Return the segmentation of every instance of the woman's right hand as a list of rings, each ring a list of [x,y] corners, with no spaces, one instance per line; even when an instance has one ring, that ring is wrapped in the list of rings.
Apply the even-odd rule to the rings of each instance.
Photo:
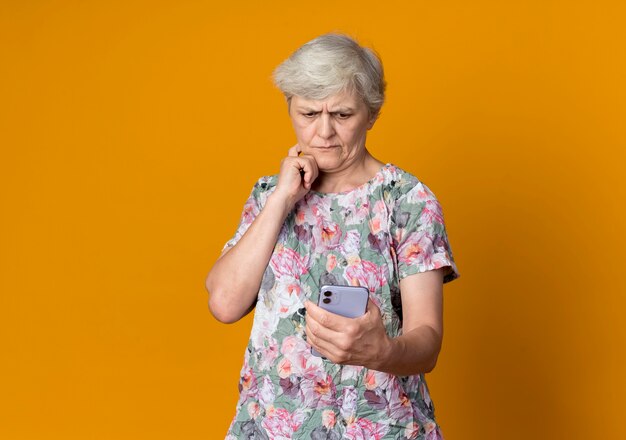
[[[309,155],[299,155],[301,147],[297,144],[289,149],[288,156],[282,160],[280,170],[277,186],[274,193],[277,197],[281,197],[287,205],[287,211],[290,211],[296,203],[310,191],[313,183],[319,174],[317,164],[313,156]]]

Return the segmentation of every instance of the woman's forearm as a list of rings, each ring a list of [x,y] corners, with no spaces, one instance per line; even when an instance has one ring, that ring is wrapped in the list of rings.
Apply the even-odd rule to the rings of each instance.
[[[436,364],[441,347],[442,337],[431,326],[423,325],[391,339],[386,354],[380,357],[379,364],[374,369],[399,376],[403,376],[427,373],[433,370]]]
[[[218,320],[228,323],[236,322],[252,309],[265,271],[282,225],[289,211],[289,204],[272,194],[268,199],[265,206],[236,245],[220,257],[214,265],[207,277],[206,286],[210,294],[209,303],[210,310]]]

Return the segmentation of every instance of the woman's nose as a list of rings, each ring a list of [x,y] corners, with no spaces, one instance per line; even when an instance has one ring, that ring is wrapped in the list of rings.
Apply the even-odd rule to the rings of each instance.
[[[332,137],[335,133],[334,127],[332,126],[332,122],[330,114],[322,114],[318,121],[318,131],[317,129],[318,134],[321,138],[328,139]]]

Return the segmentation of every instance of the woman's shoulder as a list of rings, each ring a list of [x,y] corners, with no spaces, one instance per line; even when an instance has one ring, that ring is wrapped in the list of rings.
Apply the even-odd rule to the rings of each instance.
[[[415,185],[419,180],[417,177],[401,168],[391,163],[387,163],[382,169],[382,174],[385,184],[393,186],[408,186]]]
[[[389,192],[391,198],[395,200],[407,198],[416,199],[434,199],[435,197],[430,188],[413,174],[395,165],[389,163],[382,169],[382,181],[385,191]]]

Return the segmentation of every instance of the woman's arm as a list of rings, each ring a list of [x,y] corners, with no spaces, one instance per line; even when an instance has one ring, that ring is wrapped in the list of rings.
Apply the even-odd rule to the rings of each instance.
[[[379,309],[370,301],[366,313],[361,317],[353,319],[335,315],[322,309],[311,302],[307,302],[307,339],[317,350],[333,362],[341,364],[359,365],[400,376],[411,375],[430,372],[435,366],[442,342],[443,332],[443,275],[447,268],[443,268],[408,276],[400,282],[403,312],[403,335],[391,339],[387,334],[383,324]]]
[[[400,376],[427,373],[434,369],[442,345],[443,335],[443,276],[448,268],[428,271],[408,276],[400,281],[403,315],[403,334],[390,340],[387,356],[381,356],[381,364],[378,369]]]
[[[288,212],[284,202],[272,194],[268,199],[265,206],[235,246],[226,250],[216,262],[206,278],[206,288],[210,292],[209,307],[215,318],[224,323],[231,323],[236,322],[252,310],[262,279],[282,224]]]
[[[282,225],[286,217],[297,201],[307,193],[318,174],[316,163],[311,156],[299,156],[297,146],[289,150],[289,156],[283,160],[276,189],[268,198],[264,207],[238,242],[231,248],[226,250],[219,258],[207,276],[206,283],[207,290],[210,292],[209,307],[215,318],[224,323],[236,322],[252,310],[265,271]]]

